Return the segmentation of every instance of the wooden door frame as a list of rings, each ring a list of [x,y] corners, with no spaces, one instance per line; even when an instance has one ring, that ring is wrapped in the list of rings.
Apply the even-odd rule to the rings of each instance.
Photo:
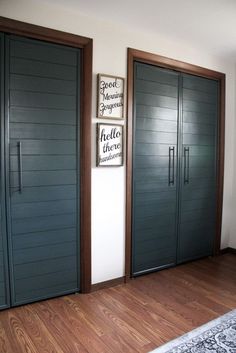
[[[80,214],[81,221],[80,252],[81,253],[80,260],[81,283],[80,284],[82,293],[87,293],[91,291],[91,108],[92,86],[92,63],[93,43],[92,39],[60,31],[39,26],[3,17],[0,17],[0,32],[18,35],[26,37],[69,46],[82,49],[82,57],[81,104],[81,109],[80,113],[81,121],[81,171],[80,182],[81,198],[80,205],[81,209]]]
[[[217,210],[216,231],[216,235],[214,243],[214,255],[218,255],[220,252],[222,215],[223,193],[224,171],[224,151],[225,129],[225,74],[191,64],[168,58],[163,56],[141,51],[136,49],[128,48],[127,79],[127,113],[128,117],[127,121],[126,140],[126,235],[125,258],[125,276],[126,280],[129,280],[131,276],[132,244],[132,177],[133,149],[133,113],[134,91],[134,62],[136,61],[178,71],[179,72],[191,74],[207,78],[218,80],[220,89],[219,96],[219,113],[218,136],[217,165],[218,172],[217,179]]]

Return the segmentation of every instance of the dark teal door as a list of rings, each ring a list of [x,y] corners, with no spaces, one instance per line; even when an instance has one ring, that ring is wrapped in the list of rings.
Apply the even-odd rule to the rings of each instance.
[[[0,309],[6,308],[10,305],[9,286],[8,260],[7,238],[6,235],[6,215],[5,208],[6,210],[5,189],[5,167],[4,163],[5,159],[4,129],[4,60],[4,37],[0,32],[0,127],[1,139],[0,150],[1,160],[0,183]]]
[[[175,264],[177,240],[176,230],[177,184],[177,165],[176,161],[177,151],[178,89],[178,73],[168,70],[164,70],[147,64],[135,63],[135,84],[134,88],[135,108],[133,151],[133,235],[133,263],[132,270],[134,275]]]
[[[134,123],[133,146],[133,211],[132,234],[132,272],[134,276],[212,254],[216,229],[216,171],[218,104],[218,81],[211,80],[161,68],[147,64],[135,63],[134,72]]]
[[[182,80],[182,122],[181,147],[180,151],[181,155],[180,198],[179,230],[178,243],[178,257],[177,261],[181,262],[205,256],[212,255],[213,251],[214,239],[216,230],[215,226],[216,222],[216,165],[217,143],[218,100],[218,85],[217,81],[211,80],[190,75],[183,75]]]
[[[80,161],[79,154],[79,118],[80,104],[79,100],[80,66],[80,51],[75,49],[17,37],[9,36],[6,40],[6,57],[8,61],[6,68],[6,115],[8,116],[6,126],[7,158],[6,165],[9,178],[7,182],[8,190],[8,231],[10,275],[11,281],[11,299],[13,305],[33,301],[79,290],[79,265],[80,261],[79,224],[80,215],[79,204]]]

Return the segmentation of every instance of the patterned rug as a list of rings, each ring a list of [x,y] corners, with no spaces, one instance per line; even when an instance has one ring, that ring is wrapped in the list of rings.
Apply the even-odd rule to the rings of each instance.
[[[236,353],[236,309],[232,311],[180,337],[158,348],[150,353]]]

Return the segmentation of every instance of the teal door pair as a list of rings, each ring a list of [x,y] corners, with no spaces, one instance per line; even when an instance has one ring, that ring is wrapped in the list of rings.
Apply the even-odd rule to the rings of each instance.
[[[218,82],[213,80],[137,62],[134,68],[134,105],[133,166],[133,197],[132,250],[132,274],[136,275],[175,265],[175,264],[202,257],[212,255],[216,229],[215,225],[216,217],[216,182],[217,172],[216,167],[218,115]]]

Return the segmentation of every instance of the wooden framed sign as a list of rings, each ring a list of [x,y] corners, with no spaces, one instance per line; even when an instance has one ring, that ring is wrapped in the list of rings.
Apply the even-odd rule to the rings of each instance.
[[[100,118],[123,119],[124,115],[124,78],[113,76],[102,74],[98,74],[97,83],[98,81],[97,92],[97,117]]]
[[[123,126],[116,124],[109,124],[97,123],[97,166],[123,166]]]

